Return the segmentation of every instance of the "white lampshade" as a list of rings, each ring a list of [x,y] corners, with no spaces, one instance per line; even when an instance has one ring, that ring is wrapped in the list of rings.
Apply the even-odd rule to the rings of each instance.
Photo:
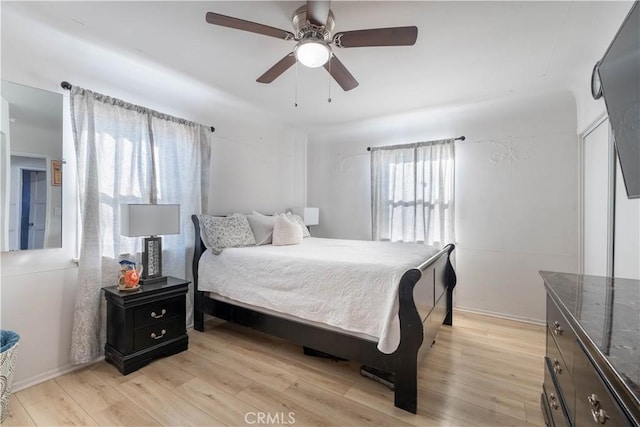
[[[319,208],[311,207],[299,207],[297,208],[292,208],[293,213],[300,216],[303,220],[305,225],[319,225]]]
[[[121,235],[133,237],[146,236],[154,236],[180,233],[180,205],[176,204],[121,204]]]
[[[323,66],[329,59],[331,55],[331,51],[329,46],[325,42],[317,40],[304,40],[299,42],[294,49],[294,55],[299,62],[304,65],[311,68],[315,68]]]

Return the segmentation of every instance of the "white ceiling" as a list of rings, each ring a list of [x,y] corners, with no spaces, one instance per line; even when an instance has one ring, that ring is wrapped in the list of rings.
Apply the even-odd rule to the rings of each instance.
[[[570,90],[587,80],[592,66],[602,55],[631,6],[631,2],[538,1],[406,2],[333,1],[331,6],[336,22],[335,31],[414,25],[419,29],[417,42],[413,47],[335,48],[334,52],[361,84],[356,89],[344,93],[323,68],[313,69],[293,67],[269,85],[257,83],[255,79],[293,49],[294,42],[206,24],[205,13],[211,11],[292,31],[290,16],[303,2],[242,1],[182,2],[100,2],[2,2],[3,9],[24,15],[75,38],[149,62],[227,93],[269,113],[283,123],[309,129],[340,124],[419,109],[463,104],[487,99],[546,91]],[[296,88],[298,107],[294,107]],[[330,91],[332,103],[326,102]]]

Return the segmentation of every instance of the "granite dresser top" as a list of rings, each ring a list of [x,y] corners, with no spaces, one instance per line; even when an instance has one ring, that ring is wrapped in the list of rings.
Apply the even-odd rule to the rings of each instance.
[[[574,320],[617,373],[637,402],[640,402],[640,281],[636,280],[541,271],[540,273],[544,280],[547,291],[564,305],[564,309],[572,316]]]

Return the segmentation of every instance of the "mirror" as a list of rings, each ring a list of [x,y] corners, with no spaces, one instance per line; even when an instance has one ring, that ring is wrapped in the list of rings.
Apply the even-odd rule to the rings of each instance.
[[[62,149],[63,97],[59,94],[2,80],[1,85],[2,119],[1,123],[0,168],[0,251],[10,251],[30,249],[57,248],[62,247],[62,186],[63,170]]]

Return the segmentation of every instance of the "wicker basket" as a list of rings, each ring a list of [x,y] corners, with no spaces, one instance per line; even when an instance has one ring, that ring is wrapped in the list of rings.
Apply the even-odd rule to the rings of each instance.
[[[17,349],[20,337],[17,333],[1,329],[0,334],[0,422],[4,422],[9,413],[9,402],[11,395],[13,380],[13,375],[17,357]]]

